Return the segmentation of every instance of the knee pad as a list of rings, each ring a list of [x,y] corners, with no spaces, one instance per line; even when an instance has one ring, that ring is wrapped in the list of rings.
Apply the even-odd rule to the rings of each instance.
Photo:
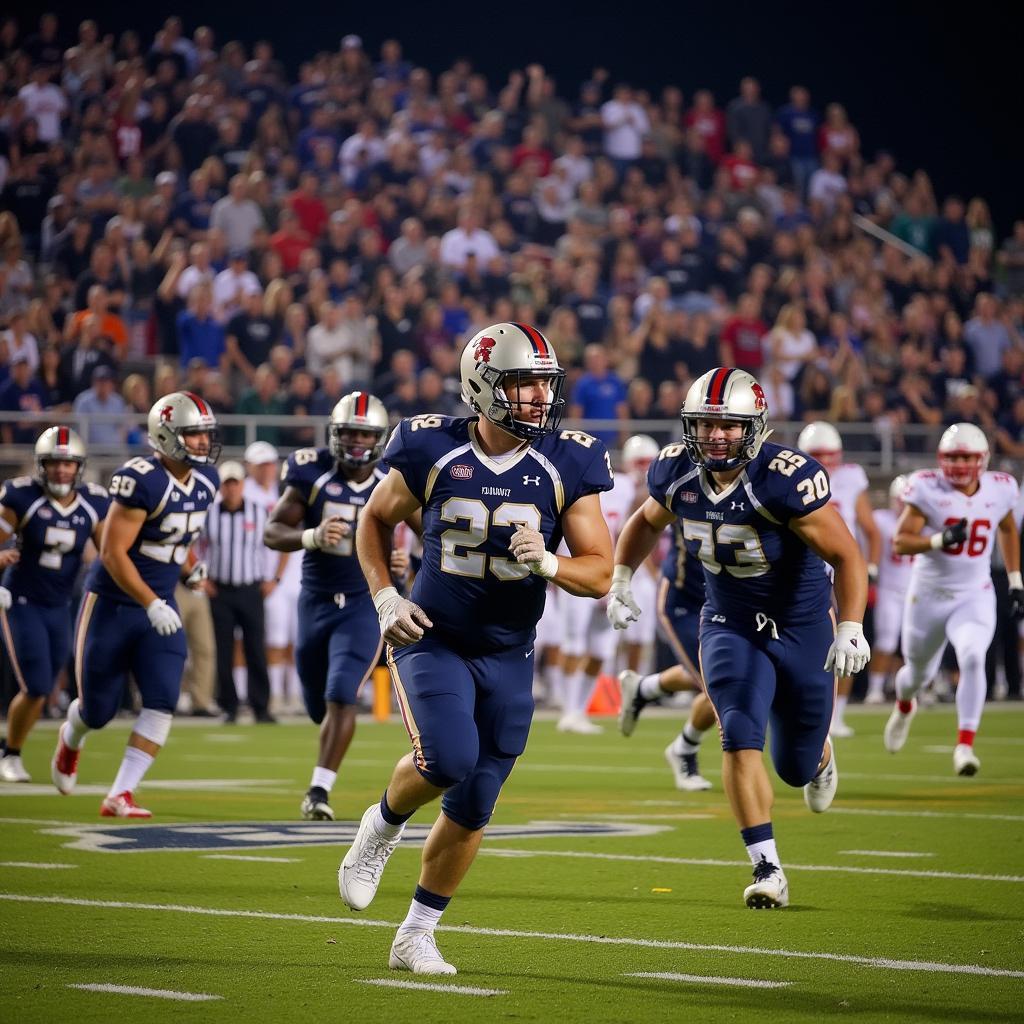
[[[501,761],[493,761],[477,768],[463,783],[446,793],[442,799],[442,812],[457,824],[472,831],[478,831],[488,824],[501,789],[512,769],[515,759],[509,758]]]
[[[143,708],[139,715],[133,728],[133,732],[159,746],[165,745],[171,726],[173,718],[172,713]]]
[[[765,727],[758,724],[747,712],[740,710],[728,710],[720,716],[720,724],[722,736],[722,749],[727,751],[745,749],[756,749],[763,750],[765,742]]]
[[[434,786],[445,789],[458,786],[468,777],[475,767],[479,752],[476,744],[466,744],[461,749],[452,747],[447,749],[436,758],[428,762],[426,767],[418,769],[423,777]]]

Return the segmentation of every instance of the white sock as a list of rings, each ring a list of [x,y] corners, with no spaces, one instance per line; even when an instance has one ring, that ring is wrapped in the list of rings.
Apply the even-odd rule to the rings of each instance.
[[[585,713],[588,681],[585,677],[582,668],[573,672],[564,674],[564,695],[563,710],[567,714]]]
[[[694,728],[690,722],[687,722],[680,735],[677,745],[680,754],[689,755],[697,753],[703,737],[703,733]]]
[[[775,839],[771,839],[754,843],[746,847],[749,856],[753,865],[757,866],[763,857],[773,864],[781,866],[777,851]]]
[[[68,707],[66,718],[66,727],[62,731],[63,739],[66,745],[74,750],[79,750],[83,746],[86,735],[91,731],[88,725],[82,720],[80,712],[80,701],[76,698]]]
[[[279,707],[283,704],[285,695],[285,686],[286,666],[282,663],[268,665],[268,673],[271,697]]]
[[[640,697],[648,701],[658,699],[668,695],[666,691],[662,688],[660,681],[660,673],[655,673],[645,676],[640,682],[638,690]]]
[[[114,797],[124,792],[133,792],[138,787],[153,761],[154,757],[133,746],[128,746],[126,750],[117,775],[108,794],[109,797]]]
[[[443,913],[443,910],[436,910],[418,901],[413,899],[406,917],[399,927],[400,931],[404,929],[433,932]]]
[[[882,695],[884,692],[886,677],[886,673],[878,672],[870,672],[868,682],[868,694],[873,695],[875,694]]]
[[[329,794],[337,778],[337,772],[318,766],[313,769],[311,783],[311,787],[323,788]]]
[[[563,673],[560,665],[548,665],[542,672],[542,678],[546,685],[549,702],[563,708],[565,701],[565,690]]]
[[[841,695],[837,695],[833,713],[833,722],[842,722],[844,719],[844,715],[848,700],[848,696]]]
[[[294,664],[286,664],[285,669],[286,689],[289,700],[300,705],[304,704],[301,682]]]
[[[371,818],[371,823],[374,830],[381,837],[391,841],[401,836],[402,832],[404,831],[405,823],[396,826],[386,821],[381,812],[379,804],[374,808],[374,812]]]

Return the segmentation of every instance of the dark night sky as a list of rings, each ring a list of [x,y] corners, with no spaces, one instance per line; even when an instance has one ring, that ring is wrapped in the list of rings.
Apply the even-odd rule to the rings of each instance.
[[[574,95],[576,86],[597,65],[647,88],[678,83],[689,98],[696,87],[711,87],[722,104],[734,95],[742,74],[757,75],[771,104],[784,102],[789,85],[800,80],[809,87],[819,108],[833,99],[843,102],[861,133],[864,151],[889,148],[905,172],[922,166],[930,172],[939,194],[985,195],[1004,234],[1024,211],[1024,96],[1018,44],[1024,19],[1007,13],[1015,4],[981,0],[954,8],[955,17],[934,4],[865,2],[845,5],[710,3],[695,5],[626,0],[615,6],[629,14],[576,15],[581,6],[552,0],[546,4],[347,4],[311,17],[281,16],[281,9],[297,13],[319,5],[268,5],[230,0],[206,5],[190,0],[126,13],[124,0],[51,4],[67,32],[86,12],[115,34],[130,24],[148,39],[167,13],[180,13],[189,32],[201,21],[214,26],[218,40],[272,38],[280,57],[291,66],[317,49],[335,47],[346,32],[358,32],[372,53],[386,36],[402,39],[408,58],[437,72],[463,53],[496,84],[512,69],[539,60],[558,78],[562,95]],[[23,24],[33,24],[40,6],[19,1],[12,5]]]

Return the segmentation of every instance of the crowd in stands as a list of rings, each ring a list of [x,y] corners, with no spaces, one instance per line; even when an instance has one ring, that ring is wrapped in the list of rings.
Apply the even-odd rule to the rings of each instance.
[[[904,173],[886,151],[868,157],[843,107],[794,85],[788,97],[765,97],[751,76],[726,103],[706,89],[639,91],[597,69],[574,95],[536,63],[497,82],[463,59],[435,76],[390,39],[374,54],[353,34],[305,61],[291,80],[268,42],[219,41],[207,26],[188,34],[174,16],[149,40],[128,29],[114,39],[90,19],[73,28],[44,13],[36,26],[4,19],[0,34],[0,410],[146,411],[154,395],[187,385],[222,413],[323,415],[352,387],[372,388],[394,415],[459,411],[458,358],[463,341],[491,321],[527,321],[543,329],[569,371],[569,415],[591,419],[676,418],[688,382],[719,362],[747,368],[761,378],[775,420],[820,418],[890,427],[900,441],[903,426],[969,420],[984,427],[1008,456],[1024,456],[1024,220],[1001,240],[983,198],[936,197],[927,172]],[[283,444],[310,443],[312,432],[266,425],[259,436]],[[89,441],[123,441],[122,428],[96,423]],[[860,230],[866,220],[898,238],[899,248]],[[32,432],[7,423],[2,441],[31,440]]]

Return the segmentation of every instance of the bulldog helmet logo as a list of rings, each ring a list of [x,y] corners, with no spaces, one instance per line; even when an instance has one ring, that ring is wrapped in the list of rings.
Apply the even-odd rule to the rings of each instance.
[[[494,339],[485,336],[478,341],[474,349],[474,359],[478,362],[490,363],[491,351],[496,343]]]

